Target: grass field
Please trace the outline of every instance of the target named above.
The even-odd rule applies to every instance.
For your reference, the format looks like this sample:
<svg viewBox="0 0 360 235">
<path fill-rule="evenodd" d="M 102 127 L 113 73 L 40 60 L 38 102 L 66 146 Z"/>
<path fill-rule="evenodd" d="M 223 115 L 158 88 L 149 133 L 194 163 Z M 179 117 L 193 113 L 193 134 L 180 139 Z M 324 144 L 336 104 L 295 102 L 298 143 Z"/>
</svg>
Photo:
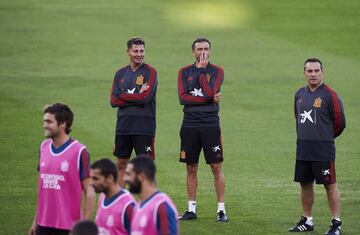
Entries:
<svg viewBox="0 0 360 235">
<path fill-rule="evenodd" d="M 199 218 L 195 221 L 180 223 L 181 234 L 287 234 L 286 230 L 298 220 L 301 214 L 298 185 L 292 181 L 296 138 L 293 114 L 293 94 L 304 82 L 302 72 L 303 61 L 309 57 L 319 57 L 324 61 L 325 81 L 342 96 L 347 118 L 347 129 L 337 141 L 337 178 L 342 195 L 343 234 L 360 234 L 360 202 L 359 144 L 360 138 L 360 82 L 358 77 L 360 70 L 360 3 L 356 0 L 339 1 L 335 0 L 303 1 L 276 0 L 220 1 L 188 1 L 132 0 L 84 1 L 0 0 L 0 127 L 0 181 L 1 187 L 0 234 L 26 234 L 32 221 L 35 208 L 38 147 L 43 138 L 42 121 L 42 109 L 45 104 L 60 101 L 69 104 L 76 116 L 72 135 L 88 146 L 92 161 L 105 156 L 111 157 L 113 143 L 116 111 L 109 106 L 108 95 L 114 73 L 120 66 L 129 63 L 124 49 L 127 39 L 135 34 L 146 38 L 146 61 L 157 68 L 159 83 L 157 97 L 157 133 L 156 146 L 159 188 L 172 197 L 180 213 L 186 209 L 185 166 L 178 163 L 179 147 L 179 131 L 182 119 L 182 109 L 178 102 L 176 86 L 177 72 L 180 67 L 193 62 L 190 45 L 197 36 L 206 35 L 213 42 L 212 61 L 225 69 L 225 81 L 222 89 L 221 120 L 225 156 L 224 169 L 226 181 L 226 206 L 230 221 L 224 225 L 215 223 L 216 204 L 210 171 L 202 159 L 199 169 L 198 210 Z M 323 187 L 317 185 L 314 213 L 317 234 L 323 234 L 329 223 L 329 212 Z"/>
</svg>

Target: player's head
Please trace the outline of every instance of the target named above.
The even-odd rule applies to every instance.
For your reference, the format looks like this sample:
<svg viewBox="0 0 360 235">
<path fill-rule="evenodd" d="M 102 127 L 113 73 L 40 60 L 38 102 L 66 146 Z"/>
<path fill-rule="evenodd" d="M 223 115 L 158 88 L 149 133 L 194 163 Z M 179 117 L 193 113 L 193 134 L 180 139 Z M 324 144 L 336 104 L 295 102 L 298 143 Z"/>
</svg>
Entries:
<svg viewBox="0 0 360 235">
<path fill-rule="evenodd" d="M 57 103 L 46 106 L 43 111 L 44 113 L 44 123 L 43 127 L 45 128 L 45 136 L 49 138 L 53 138 L 57 136 L 62 132 L 68 134 L 71 132 L 71 128 L 73 121 L 73 117 L 74 117 L 73 113 L 69 107 L 65 104 L 60 103 Z"/>
<path fill-rule="evenodd" d="M 193 55 L 198 62 L 200 60 L 200 56 L 203 52 L 205 54 L 207 59 L 209 59 L 211 50 L 211 43 L 207 38 L 203 37 L 198 37 L 192 44 L 192 51 Z"/>
<path fill-rule="evenodd" d="M 127 48 L 129 49 L 134 45 L 143 45 L 145 48 L 145 42 L 142 38 L 138 37 L 134 37 L 130 38 L 127 42 Z"/>
<path fill-rule="evenodd" d="M 92 184 L 94 188 L 97 193 L 104 192 L 108 192 L 109 188 L 117 184 L 118 171 L 116 165 L 109 159 L 104 159 L 106 158 L 94 162 L 91 166 L 91 178 Z"/>
<path fill-rule="evenodd" d="M 132 64 L 138 65 L 143 63 L 145 54 L 145 42 L 142 38 L 138 37 L 134 37 L 130 39 L 129 39 L 127 43 L 127 51 L 130 61 L 131 65 Z"/>
<path fill-rule="evenodd" d="M 156 172 L 156 167 L 154 162 L 146 155 L 140 155 L 135 158 L 134 158 L 128 163 L 125 174 L 125 181 L 129 186 L 129 191 L 133 193 L 137 194 L 141 193 L 143 188 L 144 182 L 147 182 L 152 184 L 157 182 L 155 176 Z"/>
<path fill-rule="evenodd" d="M 322 71 L 323 69 L 323 65 L 321 61 L 317 58 L 308 58 L 304 63 L 304 72 L 308 63 L 318 63 Z"/>
<path fill-rule="evenodd" d="M 210 49 L 211 47 L 211 42 L 209 41 L 210 40 L 204 37 L 198 37 L 192 44 L 192 49 L 194 52 L 197 43 L 202 43 L 204 42 L 208 44 Z"/>
<path fill-rule="evenodd" d="M 96 224 L 92 221 L 88 220 L 83 220 L 74 224 L 74 225 L 70 233 L 70 235 L 98 235 L 98 228 Z"/>
<path fill-rule="evenodd" d="M 315 58 L 308 58 L 304 63 L 304 72 L 305 80 L 308 82 L 309 86 L 315 88 L 322 84 L 323 80 L 323 67 L 322 63 L 319 59 Z"/>
</svg>

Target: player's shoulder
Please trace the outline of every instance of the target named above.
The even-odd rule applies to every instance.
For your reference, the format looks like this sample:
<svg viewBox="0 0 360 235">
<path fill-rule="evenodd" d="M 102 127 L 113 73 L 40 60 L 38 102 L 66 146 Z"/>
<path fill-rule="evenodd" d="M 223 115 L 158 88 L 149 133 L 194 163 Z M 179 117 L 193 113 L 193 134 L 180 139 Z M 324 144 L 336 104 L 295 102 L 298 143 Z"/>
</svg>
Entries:
<svg viewBox="0 0 360 235">
<path fill-rule="evenodd" d="M 78 140 L 72 138 L 72 142 L 69 144 L 69 148 L 71 146 L 77 147 L 75 148 L 78 148 L 78 152 L 79 151 L 82 153 L 88 154 L 87 148 L 85 144 L 82 143 Z"/>
<path fill-rule="evenodd" d="M 159 191 L 158 195 L 157 193 L 158 198 L 157 200 L 164 202 L 172 202 L 172 200 L 169 195 L 163 192 Z"/>
<path fill-rule="evenodd" d="M 162 206 L 166 206 L 165 207 L 170 209 L 176 211 L 176 207 L 169 195 L 165 193 L 161 192 L 159 193 L 158 194 L 158 198 L 156 198 L 157 204 L 158 207 Z"/>
<path fill-rule="evenodd" d="M 332 89 L 329 85 L 325 84 L 324 83 L 322 87 L 325 92 L 332 96 L 337 96 L 337 94 L 334 89 Z"/>
<path fill-rule="evenodd" d="M 71 142 L 69 143 L 71 144 L 75 144 L 85 146 L 85 145 L 78 140 L 72 137 L 70 137 Z"/>
<path fill-rule="evenodd" d="M 211 69 L 223 72 L 224 71 L 222 67 L 218 65 L 210 63 L 209 64 Z"/>
<path fill-rule="evenodd" d="M 40 145 L 40 149 L 44 148 L 46 146 L 50 145 L 52 141 L 49 137 L 48 139 L 43 140 Z"/>
<path fill-rule="evenodd" d="M 192 68 L 194 64 L 189 64 L 187 65 L 186 65 L 180 68 L 179 71 L 180 72 L 186 71 L 192 69 Z"/>
<path fill-rule="evenodd" d="M 296 96 L 306 93 L 307 86 L 303 86 L 303 87 L 298 88 L 296 92 L 295 91 L 295 96 Z"/>
<path fill-rule="evenodd" d="M 126 189 L 122 188 L 124 189 L 121 189 L 121 194 L 128 197 L 133 198 L 134 198 L 130 192 Z"/>
<path fill-rule="evenodd" d="M 146 63 L 144 63 L 144 67 L 149 70 L 152 71 L 153 71 L 157 72 L 155 68 L 151 65 Z"/>
<path fill-rule="evenodd" d="M 125 65 L 127 66 L 123 66 L 119 68 L 118 68 L 115 74 L 115 76 L 122 74 L 129 68 L 129 65 Z"/>
</svg>

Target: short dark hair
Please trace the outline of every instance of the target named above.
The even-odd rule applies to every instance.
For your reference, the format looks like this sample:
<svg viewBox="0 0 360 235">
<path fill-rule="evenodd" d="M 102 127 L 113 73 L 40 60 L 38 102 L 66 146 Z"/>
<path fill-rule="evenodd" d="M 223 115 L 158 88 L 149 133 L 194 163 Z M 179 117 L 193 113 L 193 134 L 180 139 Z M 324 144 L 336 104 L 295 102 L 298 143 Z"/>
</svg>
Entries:
<svg viewBox="0 0 360 235">
<path fill-rule="evenodd" d="M 192 44 L 192 49 L 194 52 L 195 46 L 195 44 L 201 42 L 207 42 L 209 44 L 209 48 L 211 48 L 211 44 L 209 40 L 207 38 L 203 37 L 198 37 Z"/>
<path fill-rule="evenodd" d="M 145 42 L 142 38 L 138 37 L 133 37 L 127 41 L 127 47 L 129 50 L 132 46 L 133 45 L 143 45 L 145 48 Z"/>
<path fill-rule="evenodd" d="M 58 123 L 58 125 L 64 123 L 66 123 L 66 127 L 65 130 L 66 134 L 69 134 L 71 132 L 71 128 L 73 121 L 74 115 L 70 108 L 65 104 L 60 103 L 56 103 L 46 106 L 43 111 L 45 113 L 43 114 L 49 113 L 55 115 L 55 118 Z"/>
<path fill-rule="evenodd" d="M 78 221 L 73 227 L 70 234 L 73 235 L 97 235 L 98 233 L 98 228 L 96 224 L 92 221 L 88 220 L 81 220 L 83 221 Z"/>
<path fill-rule="evenodd" d="M 305 72 L 306 64 L 310 62 L 311 63 L 316 63 L 316 62 L 320 64 L 320 67 L 322 71 L 323 69 L 323 65 L 321 61 L 317 58 L 308 58 L 304 63 L 304 70 Z"/>
<path fill-rule="evenodd" d="M 132 160 L 128 163 L 133 164 L 133 169 L 136 174 L 144 173 L 145 177 L 151 182 L 154 182 L 155 180 L 156 168 L 154 161 L 151 159 L 150 159 L 148 155 L 137 155 L 137 157 L 132 159 Z"/>
<path fill-rule="evenodd" d="M 112 175 L 114 179 L 114 183 L 115 182 L 117 181 L 118 171 L 116 165 L 110 159 L 104 158 L 97 161 L 96 161 L 91 165 L 91 169 L 100 169 L 101 175 L 105 176 L 106 178 L 110 175 Z"/>
</svg>

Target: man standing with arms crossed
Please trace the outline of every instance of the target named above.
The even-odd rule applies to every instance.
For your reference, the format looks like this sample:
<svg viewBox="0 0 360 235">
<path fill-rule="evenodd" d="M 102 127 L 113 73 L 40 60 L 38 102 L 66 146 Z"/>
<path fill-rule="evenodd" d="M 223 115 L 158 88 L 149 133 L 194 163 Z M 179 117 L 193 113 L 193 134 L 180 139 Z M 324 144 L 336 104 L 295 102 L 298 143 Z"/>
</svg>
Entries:
<svg viewBox="0 0 360 235">
<path fill-rule="evenodd" d="M 322 62 L 318 59 L 312 58 L 306 60 L 304 64 L 304 74 L 308 85 L 298 90 L 295 95 L 294 109 L 296 121 L 297 139 L 295 174 L 294 181 L 299 182 L 301 189 L 301 199 L 303 211 L 300 222 L 288 231 L 291 232 L 299 232 L 314 231 L 314 226 L 312 212 L 312 208 L 314 200 L 314 189 L 313 184 L 315 179 L 317 184 L 323 184 L 326 191 L 328 202 L 332 217 L 330 228 L 325 234 L 330 235 L 338 235 L 341 233 L 340 208 L 340 193 L 336 183 L 335 170 L 335 138 L 341 134 L 345 127 L 345 117 L 341 100 L 331 88 L 323 82 L 323 69 Z"/>
<path fill-rule="evenodd" d="M 178 92 L 180 103 L 183 106 L 184 116 L 180 133 L 181 140 L 180 161 L 186 163 L 187 175 L 188 210 L 179 218 L 182 220 L 191 220 L 197 218 L 196 211 L 197 171 L 198 167 L 199 155 L 202 148 L 205 156 L 206 163 L 210 165 L 214 178 L 214 184 L 218 203 L 217 218 L 217 222 L 227 222 L 228 219 L 225 211 L 224 194 L 225 189 L 224 176 L 222 169 L 223 156 L 223 152 L 219 119 L 219 104 L 221 96 L 220 90 L 224 77 L 224 73 L 222 68 L 210 63 L 209 60 L 211 49 L 211 44 L 209 40 L 205 38 L 197 38 L 192 45 L 192 52 L 195 59 L 195 63 L 181 68 L 178 75 Z"/>
<path fill-rule="evenodd" d="M 155 138 L 156 120 L 156 103 L 157 73 L 155 69 L 149 65 L 144 63 L 145 49 L 145 43 L 143 39 L 136 37 L 130 39 L 127 43 L 127 53 L 131 63 L 117 71 L 114 78 L 110 98 L 111 107 L 118 107 L 115 142 L 115 148 L 113 153 L 117 158 L 117 165 L 119 172 L 118 182 L 123 189 L 124 185 L 124 175 L 125 169 L 134 148 L 136 154 L 144 154 L 154 160 L 155 156 L 154 142 Z"/>
<path fill-rule="evenodd" d="M 47 139 L 43 141 L 40 147 L 40 156 L 38 168 L 39 175 L 38 180 L 38 201 L 34 221 L 30 229 L 29 234 L 34 235 L 68 235 L 75 222 L 82 219 L 81 206 L 82 208 L 82 190 L 85 194 L 85 210 L 84 219 L 91 220 L 95 195 L 91 182 L 90 175 L 90 164 L 89 155 L 84 145 L 69 136 L 73 120 L 73 113 L 67 105 L 59 103 L 47 106 L 44 110 L 43 125 L 45 132 L 45 136 Z"/>
<path fill-rule="evenodd" d="M 116 165 L 109 159 L 102 159 L 93 163 L 91 167 L 91 172 L 92 184 L 96 192 L 100 193 L 95 222 L 99 229 L 99 235 L 125 235 L 130 234 L 130 227 L 133 210 L 135 204 L 135 200 L 130 193 L 119 186 L 117 179 L 118 171 Z"/>
</svg>

